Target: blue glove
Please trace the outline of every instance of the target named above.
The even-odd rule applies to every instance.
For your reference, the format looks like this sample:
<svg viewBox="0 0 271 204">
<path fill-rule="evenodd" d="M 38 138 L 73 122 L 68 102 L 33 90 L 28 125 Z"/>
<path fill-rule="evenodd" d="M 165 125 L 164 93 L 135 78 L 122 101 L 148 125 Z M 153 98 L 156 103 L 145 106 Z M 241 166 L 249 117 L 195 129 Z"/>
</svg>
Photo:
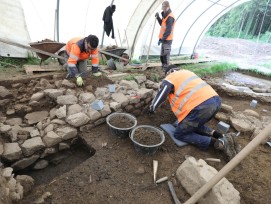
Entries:
<svg viewBox="0 0 271 204">
<path fill-rule="evenodd" d="M 158 44 L 159 47 L 160 45 L 162 41 L 163 40 L 159 39 Z"/>
</svg>

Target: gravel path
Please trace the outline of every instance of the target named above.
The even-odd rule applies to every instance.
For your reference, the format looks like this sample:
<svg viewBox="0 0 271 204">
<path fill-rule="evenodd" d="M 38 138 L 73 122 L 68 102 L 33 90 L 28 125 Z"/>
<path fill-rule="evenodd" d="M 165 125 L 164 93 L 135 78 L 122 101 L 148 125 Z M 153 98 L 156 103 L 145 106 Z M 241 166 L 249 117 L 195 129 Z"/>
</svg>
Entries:
<svg viewBox="0 0 271 204">
<path fill-rule="evenodd" d="M 200 56 L 204 56 L 212 58 L 215 58 L 220 61 L 224 61 L 229 62 L 236 63 L 240 69 L 256 69 L 262 72 L 271 74 L 271 69 L 262 66 L 265 64 L 271 64 L 271 44 L 265 43 L 259 43 L 247 40 L 241 39 L 218 38 L 216 37 L 204 37 L 198 46 L 197 51 Z"/>
</svg>

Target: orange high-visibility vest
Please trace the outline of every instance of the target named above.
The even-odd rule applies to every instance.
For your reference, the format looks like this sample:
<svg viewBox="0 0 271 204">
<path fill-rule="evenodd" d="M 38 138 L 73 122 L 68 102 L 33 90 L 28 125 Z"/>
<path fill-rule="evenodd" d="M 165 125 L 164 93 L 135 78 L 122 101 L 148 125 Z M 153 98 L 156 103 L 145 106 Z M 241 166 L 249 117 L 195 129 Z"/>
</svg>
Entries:
<svg viewBox="0 0 271 204">
<path fill-rule="evenodd" d="M 77 42 L 84 38 L 78 37 L 76 37 L 67 42 L 66 46 L 66 50 L 69 56 L 68 62 L 68 66 L 75 66 L 79 60 L 85 60 L 91 57 L 92 66 L 98 66 L 99 62 L 98 53 L 98 49 L 92 50 L 89 52 L 81 52 L 80 48 L 77 44 Z"/>
<path fill-rule="evenodd" d="M 173 14 L 172 12 L 168 14 L 166 18 L 162 18 L 162 21 L 159 35 L 159 39 L 162 39 L 164 34 L 166 30 L 166 22 L 169 16 L 174 18 L 175 19 L 174 15 Z M 174 22 L 172 26 L 171 33 L 166 39 L 167 40 L 173 40 L 173 33 L 175 24 L 175 20 L 174 21 Z"/>
<path fill-rule="evenodd" d="M 194 108 L 203 102 L 214 96 L 218 95 L 213 88 L 204 81 L 202 79 L 192 72 L 187 70 L 181 70 L 172 73 L 168 75 L 165 79 L 174 85 L 174 93 L 169 94 L 168 98 L 173 112 L 177 118 L 180 123 L 190 112 Z"/>
</svg>

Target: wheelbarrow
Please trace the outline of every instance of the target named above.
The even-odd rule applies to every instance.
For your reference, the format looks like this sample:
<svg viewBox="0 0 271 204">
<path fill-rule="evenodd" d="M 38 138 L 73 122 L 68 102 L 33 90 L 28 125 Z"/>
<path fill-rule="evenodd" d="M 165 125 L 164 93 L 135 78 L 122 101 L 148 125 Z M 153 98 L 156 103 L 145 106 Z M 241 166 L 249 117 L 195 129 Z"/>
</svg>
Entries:
<svg viewBox="0 0 271 204">
<path fill-rule="evenodd" d="M 65 43 L 62 43 L 54 41 L 47 39 L 46 39 L 39 42 L 29 43 L 30 46 L 39 50 L 41 50 L 50 53 L 54 54 L 55 53 L 59 50 L 64 46 L 65 46 Z M 43 61 L 44 61 L 51 57 L 51 55 L 47 55 L 42 53 L 37 52 L 37 54 L 41 59 L 40 65 Z"/>
<path fill-rule="evenodd" d="M 113 48 L 108 48 L 102 51 L 105 51 L 105 53 L 103 52 L 101 52 L 106 58 L 107 59 L 109 63 L 113 63 L 113 61 L 117 60 L 122 63 L 123 63 L 124 67 L 125 66 L 129 63 L 129 55 L 126 53 L 123 52 L 127 49 L 126 48 L 122 48 L 112 47 Z M 115 67 L 115 65 L 110 66 L 113 67 Z M 112 55 L 109 55 L 110 54 Z M 125 59 L 122 59 L 123 58 Z"/>
<path fill-rule="evenodd" d="M 109 53 L 113 54 L 117 56 L 121 56 L 126 49 L 127 48 L 119 48 L 115 46 L 111 46 L 113 47 L 108 47 L 105 49 L 102 50 L 107 51 L 105 52 Z M 107 60 L 111 59 L 112 57 L 114 60 L 118 58 L 114 57 L 113 57 L 107 54 L 103 53 Z"/>
</svg>

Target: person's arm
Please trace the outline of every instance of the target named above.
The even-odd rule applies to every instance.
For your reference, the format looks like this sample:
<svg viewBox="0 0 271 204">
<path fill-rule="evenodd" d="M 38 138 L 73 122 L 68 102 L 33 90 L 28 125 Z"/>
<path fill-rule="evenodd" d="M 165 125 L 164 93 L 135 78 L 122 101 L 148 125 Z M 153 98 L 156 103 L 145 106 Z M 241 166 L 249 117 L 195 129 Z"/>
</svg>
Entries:
<svg viewBox="0 0 271 204">
<path fill-rule="evenodd" d="M 158 15 L 157 18 L 156 18 L 160 26 L 161 26 L 162 20 Z"/>
<path fill-rule="evenodd" d="M 172 28 L 174 22 L 174 18 L 170 16 L 169 16 L 166 22 L 166 29 L 164 34 L 161 40 L 163 41 L 166 40 L 167 37 L 171 34 Z"/>
<path fill-rule="evenodd" d="M 98 49 L 96 49 L 92 51 L 91 52 L 90 58 L 91 56 L 92 69 L 93 73 L 97 72 L 98 70 L 99 61 L 98 54 Z"/>
<path fill-rule="evenodd" d="M 161 87 L 158 92 L 156 96 L 153 100 L 149 108 L 150 113 L 151 112 L 154 112 L 156 108 L 164 102 L 167 98 L 170 93 L 174 92 L 174 85 L 169 82 L 170 81 L 164 80 L 163 81 Z"/>
<path fill-rule="evenodd" d="M 78 75 L 78 70 L 76 66 L 77 62 L 79 58 L 80 52 L 80 48 L 75 44 L 74 43 L 71 47 L 70 54 L 69 52 L 68 64 L 68 68 L 70 77 L 76 77 L 74 76 Z"/>
</svg>

